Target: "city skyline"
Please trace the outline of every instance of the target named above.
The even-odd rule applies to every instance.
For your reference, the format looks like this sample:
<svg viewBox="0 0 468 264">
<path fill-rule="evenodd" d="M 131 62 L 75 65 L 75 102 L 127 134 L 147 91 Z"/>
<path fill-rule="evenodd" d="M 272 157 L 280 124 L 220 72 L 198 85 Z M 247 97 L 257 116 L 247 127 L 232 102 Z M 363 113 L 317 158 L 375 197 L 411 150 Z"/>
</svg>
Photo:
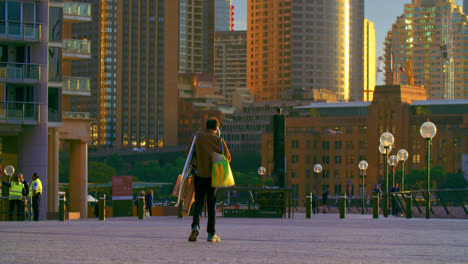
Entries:
<svg viewBox="0 0 468 264">
<path fill-rule="evenodd" d="M 364 8 L 364 16 L 372 22 L 374 23 L 376 39 L 376 58 L 384 55 L 384 42 L 388 31 L 392 29 L 392 25 L 396 20 L 398 16 L 403 15 L 404 11 L 404 4 L 412 3 L 412 0 L 395 0 L 391 1 L 381 0 L 366 0 Z M 232 0 L 232 4 L 234 5 L 234 30 L 246 30 L 247 24 L 246 18 L 247 12 L 247 0 Z M 376 84 L 380 85 L 384 83 L 384 77 L 382 73 L 377 74 Z M 462 5 L 464 1 L 456 0 L 456 4 Z M 385 13 L 381 11 L 385 9 Z"/>
</svg>

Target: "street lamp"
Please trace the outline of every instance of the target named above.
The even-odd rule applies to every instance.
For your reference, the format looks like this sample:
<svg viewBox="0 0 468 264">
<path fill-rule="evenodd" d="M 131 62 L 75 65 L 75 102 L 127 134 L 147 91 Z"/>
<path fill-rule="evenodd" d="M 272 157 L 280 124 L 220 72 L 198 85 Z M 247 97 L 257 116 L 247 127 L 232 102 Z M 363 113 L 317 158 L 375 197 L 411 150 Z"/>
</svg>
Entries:
<svg viewBox="0 0 468 264">
<path fill-rule="evenodd" d="M 430 146 L 432 138 L 436 135 L 437 129 L 433 122 L 428 121 L 424 123 L 423 123 L 420 128 L 420 133 L 422 137 L 426 140 L 427 150 L 427 190 L 426 209 L 426 218 L 429 219 L 430 217 Z"/>
<path fill-rule="evenodd" d="M 322 171 L 322 169 L 323 169 L 321 164 L 315 164 L 313 169 L 315 173 L 316 183 L 315 185 L 316 201 L 315 213 L 318 214 L 318 205 L 319 207 L 318 200 L 318 173 L 319 175 Z"/>
<path fill-rule="evenodd" d="M 404 164 L 406 160 L 407 160 L 409 155 L 407 151 L 404 149 L 400 149 L 397 153 L 397 157 L 400 162 L 401 162 L 402 166 L 402 174 L 401 187 L 401 191 L 404 191 L 404 173 L 405 175 Z"/>
<path fill-rule="evenodd" d="M 393 155 L 389 157 L 388 162 L 389 164 L 392 168 L 392 175 L 393 173 L 392 182 L 392 188 L 395 188 L 395 168 L 398 164 L 398 160 L 397 156 Z"/>
<path fill-rule="evenodd" d="M 380 145 L 382 145 L 385 150 L 384 152 L 385 156 L 384 163 L 385 184 L 384 189 L 384 197 L 383 195 L 384 201 L 384 217 L 388 217 L 389 196 L 388 195 L 388 170 L 387 166 L 388 158 L 388 154 L 390 153 L 391 149 L 390 147 L 392 146 L 394 142 L 394 138 L 392 134 L 389 132 L 384 132 L 380 137 Z M 380 151 L 380 146 L 379 149 Z"/>
<path fill-rule="evenodd" d="M 368 165 L 367 161 L 363 160 L 359 162 L 358 166 L 360 170 L 360 172 L 362 179 L 361 197 L 362 201 L 362 208 L 361 213 L 364 214 L 364 191 L 366 190 L 365 185 L 365 173 L 368 167 Z"/>
</svg>

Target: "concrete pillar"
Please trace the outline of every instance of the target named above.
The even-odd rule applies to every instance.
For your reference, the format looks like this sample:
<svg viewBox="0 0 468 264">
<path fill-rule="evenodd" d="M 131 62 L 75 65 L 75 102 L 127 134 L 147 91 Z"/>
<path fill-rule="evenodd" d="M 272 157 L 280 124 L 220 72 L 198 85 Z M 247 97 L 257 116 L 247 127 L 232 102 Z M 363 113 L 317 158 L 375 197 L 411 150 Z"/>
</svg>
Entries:
<svg viewBox="0 0 468 264">
<path fill-rule="evenodd" d="M 47 213 L 58 213 L 58 202 L 59 197 L 58 193 L 59 189 L 59 135 L 58 128 L 48 128 L 48 146 L 47 159 L 48 163 L 47 172 L 48 170 L 47 177 L 48 187 L 47 196 Z"/>
<path fill-rule="evenodd" d="M 70 146 L 69 181 L 69 212 L 80 212 L 81 219 L 87 219 L 87 201 L 88 189 L 87 160 L 88 160 L 87 143 L 76 140 L 70 140 Z"/>
<path fill-rule="evenodd" d="M 23 132 L 18 137 L 18 168 L 16 168 L 15 176 L 19 173 L 23 173 L 25 179 L 28 183 L 32 183 L 32 174 L 36 171 L 43 186 L 42 197 L 39 204 L 39 220 L 45 220 L 47 216 L 47 195 L 48 191 L 47 170 L 47 123 L 44 121 L 45 125 L 33 126 L 23 126 Z"/>
</svg>

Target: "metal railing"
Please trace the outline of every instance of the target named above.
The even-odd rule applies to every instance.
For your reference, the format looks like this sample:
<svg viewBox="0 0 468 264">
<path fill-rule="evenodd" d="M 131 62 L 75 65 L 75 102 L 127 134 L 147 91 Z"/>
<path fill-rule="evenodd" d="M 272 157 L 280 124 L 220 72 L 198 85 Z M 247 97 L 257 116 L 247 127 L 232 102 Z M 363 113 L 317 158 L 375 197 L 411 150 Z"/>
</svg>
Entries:
<svg viewBox="0 0 468 264">
<path fill-rule="evenodd" d="M 291 218 L 291 214 L 294 216 L 292 196 L 293 188 L 269 188 L 227 187 L 225 188 L 218 188 L 221 211 L 224 217 L 278 217 Z"/>
<path fill-rule="evenodd" d="M 40 65 L 36 64 L 24 63 L 12 63 L 0 62 L 0 81 L 13 82 L 39 83 L 40 79 Z"/>
<path fill-rule="evenodd" d="M 0 196 L 0 221 L 25 221 L 30 219 L 27 219 L 27 210 L 29 210 L 30 212 L 29 204 L 26 203 L 26 199 L 22 197 L 22 208 L 15 208 L 15 212 L 10 212 L 10 201 L 8 196 Z M 19 212 L 18 209 L 22 209 Z"/>
<path fill-rule="evenodd" d="M 37 42 L 41 40 L 41 24 L 16 21 L 10 21 L 0 20 L 0 39 L 4 39 L 16 41 L 20 41 Z"/>
<path fill-rule="evenodd" d="M 79 92 L 86 93 L 90 93 L 90 78 L 76 77 L 64 77 L 63 86 L 64 93 L 66 91 Z"/>
<path fill-rule="evenodd" d="M 451 216 L 455 217 L 456 213 L 468 216 L 468 189 L 449 189 L 445 190 L 430 190 L 431 212 L 432 215 L 437 215 L 441 217 L 447 216 Z M 425 209 L 427 196 L 427 192 L 423 190 L 414 191 L 394 192 L 389 194 L 390 196 L 389 215 L 396 209 L 399 215 L 406 214 L 406 205 L 405 196 L 412 196 L 412 202 L 413 212 L 419 212 L 419 214 L 425 214 Z M 361 213 L 362 209 L 362 199 L 360 195 L 350 197 L 346 196 L 346 207 L 348 213 Z M 328 196 L 328 198 L 326 206 L 328 211 L 334 212 L 338 212 L 339 202 L 339 195 Z M 365 196 L 364 207 L 364 213 L 372 213 L 372 201 L 373 195 Z M 320 196 L 313 200 L 318 204 L 319 212 L 321 212 L 322 204 L 322 199 Z M 299 199 L 293 202 L 300 206 L 305 205 L 305 199 Z M 380 208 L 383 209 L 383 199 L 380 199 Z"/>
<path fill-rule="evenodd" d="M 63 118 L 74 118 L 79 119 L 86 118 L 90 118 L 90 113 L 88 112 L 63 112 Z"/>
<path fill-rule="evenodd" d="M 443 210 L 438 210 L 439 215 L 443 216 L 444 215 L 448 216 L 453 214 L 461 209 L 465 215 L 468 215 L 468 189 L 449 189 L 445 190 L 431 190 L 430 192 L 431 214 L 434 215 L 436 208 L 443 208 Z M 390 193 L 391 203 L 396 207 L 399 212 L 406 213 L 405 196 L 412 196 L 412 206 L 421 214 L 425 214 L 425 210 L 427 198 L 428 198 L 427 191 L 423 190 L 419 190 L 415 191 L 406 191 Z"/>
<path fill-rule="evenodd" d="M 63 39 L 63 44 L 64 52 L 79 54 L 86 55 L 91 55 L 91 41 L 85 40 Z"/>
<path fill-rule="evenodd" d="M 92 8 L 91 4 L 86 3 L 70 2 L 64 2 L 63 5 L 63 11 L 64 15 L 69 16 L 82 16 L 91 17 L 91 12 Z"/>
<path fill-rule="evenodd" d="M 39 124 L 40 108 L 39 103 L 31 102 L 23 102 L 8 101 L 4 102 L 0 102 L 0 122 L 6 123 L 23 124 Z"/>
</svg>

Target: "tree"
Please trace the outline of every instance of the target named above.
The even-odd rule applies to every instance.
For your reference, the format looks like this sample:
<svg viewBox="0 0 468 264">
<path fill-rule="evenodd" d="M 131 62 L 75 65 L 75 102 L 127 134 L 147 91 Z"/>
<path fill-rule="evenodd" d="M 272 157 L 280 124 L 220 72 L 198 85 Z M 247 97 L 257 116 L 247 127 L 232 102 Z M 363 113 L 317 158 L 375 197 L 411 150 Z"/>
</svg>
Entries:
<svg viewBox="0 0 468 264">
<path fill-rule="evenodd" d="M 104 183 L 111 182 L 112 180 L 112 176 L 116 176 L 116 170 L 102 162 L 89 162 L 88 165 L 88 182 L 93 183 Z"/>
</svg>

